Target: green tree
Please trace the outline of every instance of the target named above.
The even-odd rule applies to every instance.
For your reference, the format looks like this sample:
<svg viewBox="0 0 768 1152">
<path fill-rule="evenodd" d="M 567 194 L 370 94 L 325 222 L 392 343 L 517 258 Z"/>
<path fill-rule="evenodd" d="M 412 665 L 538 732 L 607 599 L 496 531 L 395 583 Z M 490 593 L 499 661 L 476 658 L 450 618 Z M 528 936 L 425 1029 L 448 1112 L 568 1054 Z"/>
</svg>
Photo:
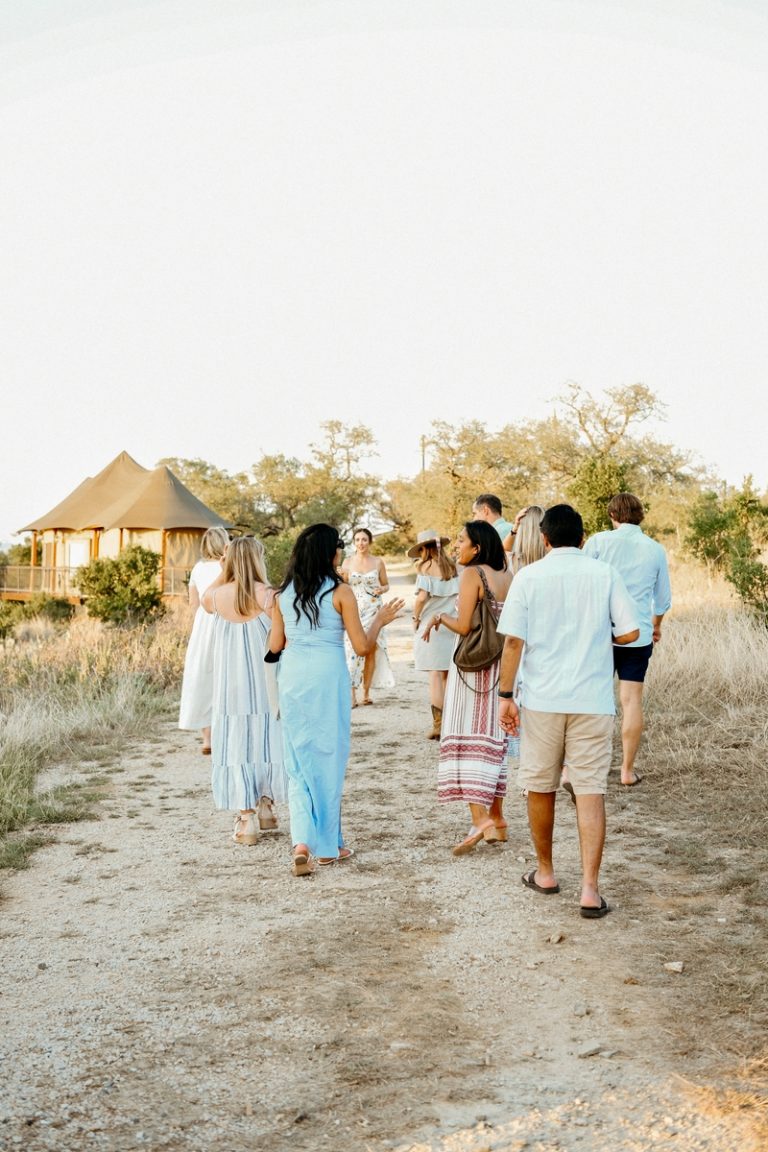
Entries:
<svg viewBox="0 0 768 1152">
<path fill-rule="evenodd" d="M 388 502 L 379 478 L 367 469 L 367 459 L 375 453 L 375 440 L 370 430 L 362 425 L 347 426 L 336 419 L 320 424 L 325 439 L 312 445 L 310 459 L 304 462 L 281 455 L 267 456 L 253 466 L 254 486 L 258 492 L 257 509 L 262 521 L 263 535 L 280 535 L 287 533 L 294 538 L 297 530 L 316 522 L 329 522 L 345 533 L 362 521 L 388 519 Z"/>
<path fill-rule="evenodd" d="M 612 527 L 607 512 L 607 505 L 614 494 L 628 490 L 629 485 L 626 465 L 610 456 L 586 456 L 579 466 L 576 475 L 569 486 L 569 496 L 582 515 L 586 536 Z"/>
<path fill-rule="evenodd" d="M 31 564 L 32 542 L 32 536 L 26 536 L 22 542 L 10 545 L 8 549 L 0 550 L 0 565 L 17 566 L 27 566 Z M 42 541 L 38 538 L 36 564 L 42 564 Z"/>
<path fill-rule="evenodd" d="M 166 465 L 194 495 L 231 525 L 244 530 L 254 530 L 258 518 L 256 514 L 256 494 L 252 483 L 245 472 L 231 474 L 199 458 L 189 459 L 170 457 L 159 460 L 159 465 Z"/>
<path fill-rule="evenodd" d="M 743 602 L 768 624 L 768 570 L 763 557 L 768 538 L 768 507 L 755 491 L 752 477 L 748 476 L 739 490 L 720 494 L 713 491 L 702 493 L 693 508 L 685 543 L 689 552 L 712 569 L 721 572 Z"/>
<path fill-rule="evenodd" d="M 301 514 L 308 497 L 307 483 L 304 473 L 305 465 L 298 459 L 279 454 L 264 457 L 252 467 L 253 487 L 257 494 L 255 501 L 257 515 L 260 523 L 260 533 L 263 538 L 291 532 L 301 521 Z"/>
<path fill-rule="evenodd" d="M 77 585 L 85 600 L 88 614 L 105 622 L 118 625 L 134 625 L 159 616 L 164 610 L 157 578 L 161 561 L 159 554 L 139 546 L 132 546 L 115 558 L 99 558 L 77 571 Z"/>
<path fill-rule="evenodd" d="M 337 420 L 331 420 L 320 424 L 324 435 L 323 441 L 311 445 L 312 455 L 305 472 L 307 487 L 307 501 L 300 516 L 304 525 L 319 522 L 334 524 L 345 535 L 359 524 L 386 517 L 386 501 L 380 479 L 367 469 L 367 460 L 376 454 L 376 441 L 370 429 L 361 424 L 348 426 Z"/>
<path fill-rule="evenodd" d="M 544 506 L 567 499 L 577 504 L 591 530 L 608 526 L 602 518 L 605 505 L 615 491 L 628 488 L 656 510 L 652 531 L 672 530 L 684 517 L 702 478 L 685 454 L 649 436 L 639 437 L 636 430 L 652 416 L 662 417 L 664 407 L 644 384 L 611 389 L 598 399 L 574 383 L 554 403 L 554 411 L 546 419 L 509 424 L 494 434 L 482 422 L 473 421 L 454 427 L 440 420 L 432 424 L 430 434 L 422 438 L 426 467 L 411 480 L 401 478 L 388 486 L 394 505 L 393 523 L 403 526 L 409 534 L 423 527 L 438 527 L 453 532 L 470 514 L 473 498 L 482 491 L 495 492 L 510 515 L 524 504 L 538 503 Z"/>
</svg>

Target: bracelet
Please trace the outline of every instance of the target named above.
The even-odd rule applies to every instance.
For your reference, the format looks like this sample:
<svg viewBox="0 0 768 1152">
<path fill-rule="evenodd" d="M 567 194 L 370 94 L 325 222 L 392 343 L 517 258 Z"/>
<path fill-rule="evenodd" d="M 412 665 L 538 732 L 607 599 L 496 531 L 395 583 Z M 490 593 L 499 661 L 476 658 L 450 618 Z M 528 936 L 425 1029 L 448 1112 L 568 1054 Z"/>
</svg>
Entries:
<svg viewBox="0 0 768 1152">
<path fill-rule="evenodd" d="M 508 700 L 514 698 L 514 691 L 503 691 L 499 690 L 497 694 L 500 699 Z"/>
</svg>

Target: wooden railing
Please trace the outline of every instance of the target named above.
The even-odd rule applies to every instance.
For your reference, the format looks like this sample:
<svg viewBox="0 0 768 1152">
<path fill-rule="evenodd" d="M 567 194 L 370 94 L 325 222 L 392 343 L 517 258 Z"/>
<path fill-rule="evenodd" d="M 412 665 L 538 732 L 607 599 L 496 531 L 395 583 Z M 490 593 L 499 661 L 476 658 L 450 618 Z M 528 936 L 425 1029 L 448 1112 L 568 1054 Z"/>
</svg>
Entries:
<svg viewBox="0 0 768 1152">
<path fill-rule="evenodd" d="M 71 599 L 80 599 L 80 594 L 76 579 L 79 568 L 54 568 L 39 566 L 0 565 L 0 599 L 9 600 L 26 600 L 39 593 Z M 166 567 L 162 573 L 163 596 L 187 596 L 190 569 Z"/>
</svg>

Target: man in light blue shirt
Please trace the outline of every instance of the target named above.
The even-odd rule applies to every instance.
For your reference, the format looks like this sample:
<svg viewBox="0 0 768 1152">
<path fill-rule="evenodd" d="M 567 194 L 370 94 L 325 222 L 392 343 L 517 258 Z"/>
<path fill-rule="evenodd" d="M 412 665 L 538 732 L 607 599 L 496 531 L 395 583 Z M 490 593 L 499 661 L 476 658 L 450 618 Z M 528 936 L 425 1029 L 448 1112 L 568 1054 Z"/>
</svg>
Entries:
<svg viewBox="0 0 768 1152">
<path fill-rule="evenodd" d="M 495 528 L 503 542 L 510 533 L 514 531 L 514 525 L 502 517 L 502 504 L 498 497 L 487 492 L 477 497 L 473 504 L 472 511 L 474 519 L 483 520 L 489 523 Z"/>
<path fill-rule="evenodd" d="M 541 560 L 521 568 L 512 583 L 497 628 L 505 637 L 499 685 L 501 727 L 510 734 L 521 733 L 519 782 L 527 791 L 528 815 L 538 866 L 521 877 L 525 886 L 546 895 L 559 892 L 552 859 L 555 801 L 564 762 L 568 765 L 576 802 L 582 865 L 581 917 L 599 919 L 610 910 L 599 892 L 599 873 L 605 837 L 605 795 L 610 764 L 614 712 L 612 644 L 632 644 L 639 636 L 637 610 L 619 574 L 609 565 L 583 555 L 583 523 L 580 514 L 568 505 L 556 505 L 546 511 L 540 526 L 547 554 Z M 521 659 L 521 708 L 518 712 L 513 690 Z"/>
<path fill-rule="evenodd" d="M 584 552 L 591 557 L 608 562 L 620 573 L 638 609 L 640 629 L 639 639 L 625 648 L 614 647 L 614 667 L 619 679 L 619 692 L 622 714 L 622 743 L 623 751 L 621 782 L 626 788 L 641 784 L 642 778 L 635 772 L 634 764 L 643 728 L 642 696 L 645 676 L 655 643 L 659 643 L 663 617 L 671 605 L 671 591 L 666 553 L 661 545 L 644 534 L 640 526 L 645 514 L 641 501 L 631 493 L 620 493 L 611 498 L 607 508 L 614 530 L 597 533 L 585 543 Z"/>
</svg>

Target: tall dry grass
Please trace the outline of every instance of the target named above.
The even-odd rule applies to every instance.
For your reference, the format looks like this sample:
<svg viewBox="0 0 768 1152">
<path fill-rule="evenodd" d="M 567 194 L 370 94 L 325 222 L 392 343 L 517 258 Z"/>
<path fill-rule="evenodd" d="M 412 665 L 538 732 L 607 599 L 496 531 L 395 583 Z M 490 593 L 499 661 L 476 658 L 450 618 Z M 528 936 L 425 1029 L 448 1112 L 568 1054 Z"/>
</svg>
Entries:
<svg viewBox="0 0 768 1152">
<path fill-rule="evenodd" d="M 0 651 L 0 839 L 0 864 L 21 864 L 25 861 L 24 841 L 8 835 L 30 826 L 58 822 L 85 814 L 95 796 L 92 789 L 72 787 L 54 789 L 42 794 L 37 787 L 40 772 L 55 765 L 80 764 L 115 753 L 130 739 L 147 734 L 159 715 L 166 713 L 180 679 L 188 634 L 188 617 L 182 612 L 173 612 L 153 625 L 131 630 L 112 629 L 85 617 L 62 629 L 27 621 L 12 643 Z"/>
<path fill-rule="evenodd" d="M 667 906 L 692 956 L 687 978 L 702 1007 L 699 1014 L 690 999 L 682 999 L 677 1027 L 682 1037 L 705 1033 L 713 1052 L 762 1068 L 768 1054 L 768 986 L 764 974 L 768 904 L 764 885 L 768 858 L 768 630 L 737 603 L 726 587 L 691 569 L 673 575 L 674 610 L 664 625 L 661 643 L 651 662 L 645 693 L 646 730 L 639 765 L 646 776 L 641 819 L 633 836 L 662 857 Z"/>
</svg>

